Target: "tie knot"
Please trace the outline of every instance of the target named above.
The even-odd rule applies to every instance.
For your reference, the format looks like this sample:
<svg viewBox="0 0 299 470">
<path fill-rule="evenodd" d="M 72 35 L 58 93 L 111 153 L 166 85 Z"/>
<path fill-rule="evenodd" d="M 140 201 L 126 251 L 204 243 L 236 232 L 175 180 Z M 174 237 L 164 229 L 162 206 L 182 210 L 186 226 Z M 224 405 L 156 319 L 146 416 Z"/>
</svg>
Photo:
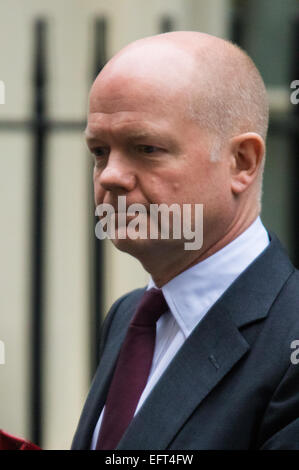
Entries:
<svg viewBox="0 0 299 470">
<path fill-rule="evenodd" d="M 136 312 L 131 322 L 132 325 L 141 326 L 153 326 L 164 312 L 168 310 L 168 306 L 161 289 L 151 288 L 145 292 L 139 304 L 138 304 Z"/>
</svg>

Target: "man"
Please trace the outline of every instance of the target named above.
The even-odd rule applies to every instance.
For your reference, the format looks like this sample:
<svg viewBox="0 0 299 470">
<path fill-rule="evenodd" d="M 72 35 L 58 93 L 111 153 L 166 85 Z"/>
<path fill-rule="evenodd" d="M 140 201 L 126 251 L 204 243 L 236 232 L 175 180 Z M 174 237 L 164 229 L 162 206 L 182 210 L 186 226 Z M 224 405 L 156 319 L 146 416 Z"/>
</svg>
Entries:
<svg viewBox="0 0 299 470">
<path fill-rule="evenodd" d="M 117 210 L 119 196 L 126 196 L 126 209 L 135 202 L 146 207 L 145 220 L 149 221 L 151 204 L 203 205 L 203 244 L 198 250 L 185 250 L 185 239 L 140 237 L 120 236 L 121 226 L 116 224 L 116 237 L 112 240 L 116 247 L 136 257 L 151 275 L 149 286 L 125 295 L 113 305 L 105 321 L 101 346 L 101 360 L 82 414 L 72 447 L 78 449 L 299 449 L 299 368 L 291 360 L 293 341 L 299 338 L 298 275 L 274 234 L 268 234 L 259 217 L 268 117 L 268 104 L 264 84 L 251 59 L 237 47 L 219 38 L 195 32 L 175 32 L 143 39 L 126 47 L 107 64 L 91 88 L 86 140 L 94 159 L 94 188 L 96 205 L 109 204 Z M 135 351 L 128 360 L 129 337 L 136 326 L 136 316 L 151 292 L 160 296 L 164 305 L 162 315 L 156 320 L 153 351 L 146 377 L 137 382 L 145 367 L 135 364 L 148 353 Z M 135 219 L 132 215 L 126 218 L 125 229 Z M 138 344 L 141 349 L 147 343 L 145 339 Z"/>
</svg>

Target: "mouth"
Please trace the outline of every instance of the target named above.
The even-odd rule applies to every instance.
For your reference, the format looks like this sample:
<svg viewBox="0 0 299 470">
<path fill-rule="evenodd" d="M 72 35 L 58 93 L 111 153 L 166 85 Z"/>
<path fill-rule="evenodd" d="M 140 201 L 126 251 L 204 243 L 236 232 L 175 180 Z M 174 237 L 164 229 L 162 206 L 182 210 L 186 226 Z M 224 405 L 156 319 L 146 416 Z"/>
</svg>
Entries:
<svg viewBox="0 0 299 470">
<path fill-rule="evenodd" d="M 105 218 L 110 220 L 114 222 L 118 225 L 122 225 L 126 222 L 127 223 L 137 217 L 139 217 L 140 221 L 144 218 L 142 217 L 148 217 L 149 213 L 148 212 L 144 213 L 140 213 L 137 211 L 134 213 L 121 212 L 115 211 L 114 213 L 109 215 L 105 214 L 97 217 L 101 220 Z"/>
<path fill-rule="evenodd" d="M 134 213 L 129 213 L 129 214 L 125 212 L 116 212 L 115 215 L 115 219 L 116 223 L 121 224 L 125 223 L 124 222 L 128 223 L 132 220 L 138 217 L 141 221 L 143 218 L 148 216 L 148 213 L 138 213 L 137 211 Z"/>
</svg>

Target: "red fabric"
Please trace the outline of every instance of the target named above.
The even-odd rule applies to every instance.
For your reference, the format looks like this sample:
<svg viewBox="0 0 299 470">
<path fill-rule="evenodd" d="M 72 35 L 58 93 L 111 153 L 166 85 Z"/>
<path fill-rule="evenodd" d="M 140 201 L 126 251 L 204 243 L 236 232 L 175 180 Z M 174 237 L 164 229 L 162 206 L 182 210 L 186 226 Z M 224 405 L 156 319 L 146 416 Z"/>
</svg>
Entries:
<svg viewBox="0 0 299 470">
<path fill-rule="evenodd" d="M 2 430 L 0 430 L 0 450 L 42 450 L 41 448 L 36 445 L 30 442 L 18 437 L 16 437 L 10 434 L 5 432 Z"/>
<path fill-rule="evenodd" d="M 96 448 L 98 450 L 114 450 L 131 421 L 140 397 L 147 381 L 151 366 L 155 343 L 156 323 L 158 319 L 168 308 L 166 301 L 161 290 L 153 288 L 145 292 L 145 293 L 130 324 L 126 337 L 120 352 L 116 367 L 109 390 L 106 402 L 105 410 Z"/>
</svg>

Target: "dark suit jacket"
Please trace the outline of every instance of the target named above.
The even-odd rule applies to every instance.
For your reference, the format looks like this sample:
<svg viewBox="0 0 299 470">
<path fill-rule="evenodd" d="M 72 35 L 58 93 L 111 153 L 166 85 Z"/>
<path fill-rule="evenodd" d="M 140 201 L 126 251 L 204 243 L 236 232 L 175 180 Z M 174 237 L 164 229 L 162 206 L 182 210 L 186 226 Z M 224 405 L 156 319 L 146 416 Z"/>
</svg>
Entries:
<svg viewBox="0 0 299 470">
<path fill-rule="evenodd" d="M 149 449 L 153 450 L 174 449 L 299 449 L 299 365 L 291 363 L 291 342 L 299 338 L 299 276 L 277 238 L 271 233 L 271 242 L 264 252 L 245 270 L 206 314 L 180 349 L 131 423 L 119 444 L 117 449 Z M 120 298 L 112 307 L 105 321 L 101 344 L 102 356 L 80 419 L 71 449 L 89 449 L 93 431 L 105 401 L 114 366 L 137 302 L 145 290 L 138 289 Z"/>
</svg>

